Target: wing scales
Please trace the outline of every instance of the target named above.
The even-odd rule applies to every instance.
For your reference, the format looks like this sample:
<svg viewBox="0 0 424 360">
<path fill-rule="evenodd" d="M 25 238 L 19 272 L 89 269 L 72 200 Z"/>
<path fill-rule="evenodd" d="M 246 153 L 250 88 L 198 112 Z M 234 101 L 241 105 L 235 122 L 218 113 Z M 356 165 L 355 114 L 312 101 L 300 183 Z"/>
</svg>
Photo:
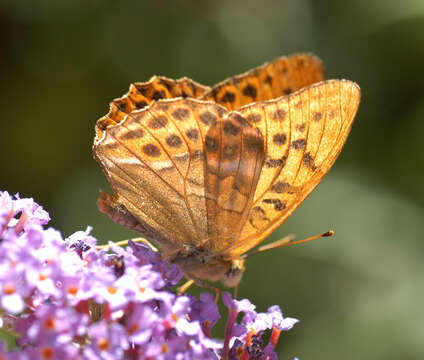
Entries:
<svg viewBox="0 0 424 360">
<path fill-rule="evenodd" d="M 267 123 L 271 123 L 271 113 L 277 103 L 279 110 L 287 111 L 285 118 L 280 121 L 290 123 L 290 132 L 287 136 L 286 160 L 278 166 L 277 175 L 271 180 L 271 176 L 264 171 L 258 182 L 268 183 L 265 192 L 263 186 L 257 188 L 254 202 L 250 211 L 249 218 L 244 227 L 239 241 L 236 242 L 222 254 L 231 258 L 239 256 L 258 244 L 286 219 L 305 199 L 329 170 L 339 153 L 350 130 L 359 103 L 360 95 L 359 87 L 350 81 L 342 80 L 329 80 L 304 89 L 287 97 L 261 105 L 255 104 L 239 109 L 242 114 L 260 111 L 262 106 L 267 115 L 266 119 Z M 267 157 L 271 151 L 268 146 L 267 151 Z M 270 133 L 268 132 L 268 145 Z"/>
<path fill-rule="evenodd" d="M 206 103 L 191 99 L 177 99 L 156 102 L 144 110 L 131 112 L 118 126 L 111 126 L 102 132 L 102 136 L 95 142 L 94 152 L 104 169 L 118 198 L 114 202 L 115 207 L 121 206 L 129 210 L 134 217 L 156 229 L 171 242 L 177 244 L 195 244 L 201 242 L 202 234 L 206 234 L 206 226 L 204 190 L 203 134 L 212 126 L 213 122 L 202 121 Z M 209 120 L 214 116 L 217 121 L 220 112 L 226 111 L 217 105 L 209 104 Z"/>
<path fill-rule="evenodd" d="M 121 97 L 113 100 L 110 104 L 110 109 L 108 114 L 102 118 L 98 120 L 96 127 L 96 133 L 98 137 L 102 137 L 102 131 L 109 126 L 115 125 L 124 119 L 124 117 L 134 111 L 142 109 L 154 102 L 163 99 L 172 99 L 178 97 L 189 98 L 198 98 L 211 89 L 185 77 L 175 80 L 160 76 L 154 76 L 147 82 L 138 82 L 130 85 L 128 93 Z"/>
<path fill-rule="evenodd" d="M 258 130 L 253 127 L 237 112 L 232 112 L 218 121 L 216 125 L 210 128 L 205 139 L 205 192 L 207 211 L 208 228 L 207 239 L 203 246 L 214 253 L 228 247 L 238 239 L 243 225 L 246 220 L 253 198 L 254 193 L 262 166 L 264 153 L 262 136 Z"/>
<path fill-rule="evenodd" d="M 250 103 L 274 99 L 291 93 L 301 88 L 323 80 L 322 61 L 312 54 L 296 54 L 286 57 L 281 57 L 245 73 L 230 78 L 216 85 L 200 97 L 205 100 L 211 100 L 226 107 L 229 110 L 233 110 Z"/>
</svg>

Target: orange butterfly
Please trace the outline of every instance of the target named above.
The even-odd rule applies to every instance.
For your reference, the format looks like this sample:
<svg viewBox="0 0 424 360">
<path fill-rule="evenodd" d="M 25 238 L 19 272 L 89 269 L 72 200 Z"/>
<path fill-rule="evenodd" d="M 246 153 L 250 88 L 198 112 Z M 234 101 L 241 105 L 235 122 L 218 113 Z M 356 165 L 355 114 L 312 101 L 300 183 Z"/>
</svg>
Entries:
<svg viewBox="0 0 424 360">
<path fill-rule="evenodd" d="M 287 57 L 283 57 L 242 74 L 228 79 L 210 88 L 199 84 L 187 78 L 176 80 L 155 76 L 149 82 L 131 84 L 128 94 L 111 102 L 109 114 L 98 120 L 93 150 L 95 158 L 101 164 L 114 192 L 113 196 L 103 193 L 98 203 L 99 209 L 117 223 L 151 238 L 172 261 L 180 265 L 187 278 L 195 280 L 221 281 L 227 286 L 236 288 L 242 276 L 246 252 L 260 243 L 298 207 L 327 173 L 337 157 L 348 135 L 360 101 L 360 89 L 355 83 L 345 80 L 323 80 L 322 62 L 312 54 L 297 54 Z"/>
</svg>

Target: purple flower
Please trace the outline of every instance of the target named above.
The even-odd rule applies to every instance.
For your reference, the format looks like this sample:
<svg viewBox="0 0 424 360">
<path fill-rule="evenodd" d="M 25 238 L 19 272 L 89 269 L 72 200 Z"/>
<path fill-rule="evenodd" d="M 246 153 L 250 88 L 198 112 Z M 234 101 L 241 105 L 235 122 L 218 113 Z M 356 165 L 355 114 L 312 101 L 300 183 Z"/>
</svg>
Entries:
<svg viewBox="0 0 424 360">
<path fill-rule="evenodd" d="M 24 224 L 22 224 L 25 230 L 35 224 L 42 225 L 46 225 L 50 221 L 50 217 L 48 213 L 39 205 L 31 198 L 27 198 L 21 199 L 19 195 L 20 194 L 16 194 L 13 208 L 15 212 L 15 215 L 21 213 L 21 217 L 27 217 Z M 18 224 L 21 220 L 21 218 L 19 220 L 15 219 L 11 220 L 10 225 L 11 226 L 19 225 Z"/>
<path fill-rule="evenodd" d="M 88 359 L 108 359 L 112 360 L 119 359 L 123 359 L 125 352 L 130 346 L 128 339 L 128 336 L 123 326 L 117 323 L 107 324 L 103 322 L 96 323 L 90 326 L 88 333 L 91 342 L 84 349 L 84 356 Z"/>
<path fill-rule="evenodd" d="M 87 315 L 79 313 L 70 307 L 59 307 L 49 304 L 43 304 L 37 308 L 30 316 L 22 317 L 17 321 L 16 330 L 25 336 L 20 342 L 24 339 L 26 343 L 37 345 L 53 345 L 70 343 L 74 338 L 82 336 L 85 334 L 89 319 Z"/>
<path fill-rule="evenodd" d="M 131 309 L 127 309 L 126 313 L 128 314 L 125 324 L 126 329 L 128 336 L 130 342 L 134 344 L 143 346 L 145 344 L 152 338 L 155 327 L 160 322 L 160 318 L 150 306 L 145 306 L 142 304 L 134 304 Z"/>
<path fill-rule="evenodd" d="M 233 299 L 229 293 L 225 292 L 222 294 L 224 305 L 229 308 L 229 313 L 226 330 L 226 337 L 224 341 L 223 356 L 229 355 L 230 357 L 235 359 L 248 357 L 274 359 L 276 356 L 274 349 L 278 341 L 279 336 L 282 330 L 290 330 L 299 320 L 292 318 L 283 318 L 282 312 L 278 306 L 271 306 L 266 313 L 257 313 L 253 304 L 248 299 L 237 300 Z M 265 346 L 262 336 L 266 330 L 272 330 L 269 343 Z M 236 318 L 240 312 L 245 313 L 240 324 L 236 323 Z"/>
<path fill-rule="evenodd" d="M 217 305 L 215 302 L 215 298 L 212 294 L 204 292 L 200 294 L 200 299 L 198 300 L 192 296 L 191 301 L 191 308 L 188 314 L 189 318 L 193 321 L 194 320 L 199 321 L 202 325 L 204 333 L 209 337 L 211 337 L 211 331 L 220 318 L 221 316 L 219 313 Z"/>
<path fill-rule="evenodd" d="M 275 305 L 270 307 L 269 306 L 267 313 L 269 317 L 272 322 L 272 326 L 278 329 L 279 330 L 289 331 L 295 324 L 299 322 L 299 320 L 294 318 L 290 318 L 290 317 L 283 318 L 283 315 L 279 306 Z"/>
<path fill-rule="evenodd" d="M 65 241 L 66 241 L 70 249 L 74 249 L 81 258 L 83 258 L 83 255 L 89 251 L 95 249 L 97 244 L 97 240 L 93 237 L 89 235 L 92 229 L 89 225 L 85 231 L 78 231 L 69 236 Z"/>
<path fill-rule="evenodd" d="M 4 232 L 7 228 L 9 224 L 10 221 L 14 215 L 13 205 L 13 201 L 9 194 L 6 192 L 0 192 L 0 239 L 1 239 Z"/>
<path fill-rule="evenodd" d="M 45 227 L 51 217 L 32 199 L 21 199 L 17 194 L 14 198 L 6 192 L 0 192 L 0 302 L 0 310 L 4 330 L 17 337 L 18 351 L 6 351 L 0 342 L 0 358 L 21 359 L 51 359 L 55 358 L 72 359 L 224 359 L 276 359 L 274 350 L 280 332 L 291 328 L 298 320 L 291 318 L 284 318 L 278 306 L 270 307 L 266 313 L 257 313 L 253 304 L 248 299 L 236 300 L 227 292 L 222 293 L 222 300 L 229 309 L 224 342 L 212 338 L 211 330 L 221 317 L 213 294 L 202 293 L 199 299 L 189 295 L 178 296 L 172 288 L 180 282 L 183 275 L 180 267 L 162 260 L 161 255 L 145 245 L 131 241 L 126 249 L 113 245 L 108 249 L 98 250 L 96 239 L 90 235 L 91 228 L 76 232 L 64 240 L 60 232 L 52 228 Z M 262 335 L 267 331 L 271 331 L 270 341 L 265 345 Z M 241 321 L 237 322 L 238 313 L 244 313 Z"/>
<path fill-rule="evenodd" d="M 8 226 L 14 228 L 15 233 L 18 234 L 24 229 L 26 230 L 35 224 L 42 225 L 46 225 L 50 220 L 49 214 L 31 198 L 27 198 L 21 199 L 17 193 L 14 200 L 7 192 L 0 192 L 0 239 Z"/>
</svg>

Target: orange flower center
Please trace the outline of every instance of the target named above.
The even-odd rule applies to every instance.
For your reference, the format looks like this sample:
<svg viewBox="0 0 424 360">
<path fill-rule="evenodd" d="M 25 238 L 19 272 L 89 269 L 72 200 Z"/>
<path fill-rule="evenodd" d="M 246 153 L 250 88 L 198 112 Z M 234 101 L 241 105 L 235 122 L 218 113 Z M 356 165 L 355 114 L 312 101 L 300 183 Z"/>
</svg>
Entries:
<svg viewBox="0 0 424 360">
<path fill-rule="evenodd" d="M 47 276 L 43 274 L 40 273 L 39 276 L 39 280 L 42 281 L 46 280 L 47 278 Z"/>
<path fill-rule="evenodd" d="M 55 326 L 55 318 L 51 317 L 47 319 L 46 319 L 44 323 L 44 327 L 49 330 L 54 330 Z"/>
<path fill-rule="evenodd" d="M 174 313 L 173 312 L 171 316 L 174 321 L 177 322 L 178 318 L 178 316 Z"/>
<path fill-rule="evenodd" d="M 99 339 L 97 343 L 98 347 L 101 351 L 104 351 L 109 349 L 109 341 L 107 339 L 103 338 Z"/>
<path fill-rule="evenodd" d="M 4 294 L 9 295 L 14 294 L 16 290 L 16 286 L 13 284 L 9 284 L 11 283 L 7 284 L 6 284 L 3 289 Z"/>
<path fill-rule="evenodd" d="M 109 293 L 113 295 L 117 292 L 117 288 L 111 286 L 110 285 L 107 289 Z"/>
<path fill-rule="evenodd" d="M 52 348 L 48 347 L 46 347 L 42 349 L 41 354 L 42 358 L 45 359 L 52 359 L 53 357 L 53 352 Z"/>
<path fill-rule="evenodd" d="M 131 334 L 135 333 L 139 328 L 138 324 L 137 323 L 133 323 L 135 324 L 132 324 L 128 331 Z"/>
<path fill-rule="evenodd" d="M 78 292 L 78 288 L 75 286 L 70 286 L 68 289 L 68 293 L 72 295 L 76 295 Z"/>
</svg>

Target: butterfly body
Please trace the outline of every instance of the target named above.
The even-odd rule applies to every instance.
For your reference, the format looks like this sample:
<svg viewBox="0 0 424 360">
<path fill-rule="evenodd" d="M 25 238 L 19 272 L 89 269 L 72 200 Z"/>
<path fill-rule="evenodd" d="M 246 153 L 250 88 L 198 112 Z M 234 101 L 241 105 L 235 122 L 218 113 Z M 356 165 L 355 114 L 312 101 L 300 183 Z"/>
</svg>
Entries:
<svg viewBox="0 0 424 360">
<path fill-rule="evenodd" d="M 207 280 L 211 282 L 221 281 L 228 287 L 234 287 L 238 285 L 244 271 L 244 261 L 242 258 L 232 259 L 227 259 L 201 246 L 187 245 L 179 246 L 177 241 L 165 238 L 153 229 L 136 218 L 127 210 L 123 207 L 122 202 L 114 196 L 102 192 L 102 196 L 98 202 L 98 208 L 118 224 L 142 234 L 154 240 L 164 254 L 172 254 L 169 258 L 171 262 L 178 264 L 183 270 L 186 277 L 200 282 Z M 207 243 L 206 238 L 200 243 Z"/>
<path fill-rule="evenodd" d="M 99 120 L 96 126 L 96 137 L 93 148 L 95 157 L 102 166 L 114 191 L 113 195 L 103 194 L 98 208 L 119 224 L 136 231 L 152 239 L 170 260 L 180 265 L 187 277 L 196 280 L 222 281 L 229 287 L 237 286 L 244 269 L 243 254 L 259 243 L 284 221 L 310 193 L 328 171 L 340 151 L 349 132 L 359 101 L 360 92 L 356 84 L 345 80 L 322 81 L 322 64 L 315 56 L 305 53 L 282 58 L 209 88 L 187 79 L 173 80 L 155 76 L 148 82 L 131 85 L 129 93 L 113 102 L 109 114 Z"/>
</svg>

